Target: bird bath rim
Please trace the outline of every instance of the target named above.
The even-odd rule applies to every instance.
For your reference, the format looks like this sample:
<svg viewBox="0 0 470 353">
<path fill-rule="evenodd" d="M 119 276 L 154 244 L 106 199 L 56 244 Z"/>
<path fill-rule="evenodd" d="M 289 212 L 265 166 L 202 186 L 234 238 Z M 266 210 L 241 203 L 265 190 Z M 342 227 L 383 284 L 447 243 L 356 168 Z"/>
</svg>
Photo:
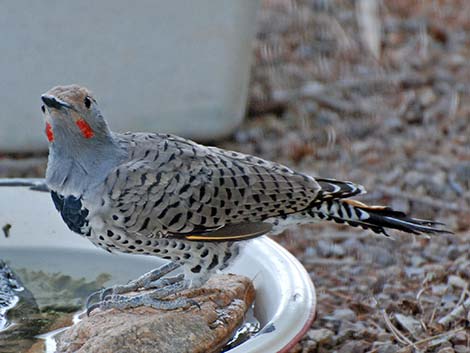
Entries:
<svg viewBox="0 0 470 353">
<path fill-rule="evenodd" d="M 244 343 L 227 352 L 236 353 L 286 352 L 296 344 L 310 327 L 315 318 L 316 306 L 316 296 L 314 287 L 309 275 L 297 259 L 285 249 L 269 238 L 264 236 L 249 241 L 244 248 L 240 257 L 233 265 L 229 272 L 245 275 L 253 280 L 257 295 L 255 307 L 255 315 L 261 323 L 261 331 Z M 99 252 L 106 256 L 114 256 L 94 247 L 89 241 L 68 230 L 55 209 L 48 193 L 30 190 L 16 185 L 29 185 L 33 184 L 37 187 L 41 185 L 41 179 L 0 179 L 0 186 L 8 186 L 0 189 L 0 227 L 6 224 L 11 224 L 11 236 L 7 238 L 0 236 L 0 258 L 7 256 L 9 248 L 31 248 L 69 249 Z M 143 259 L 142 255 L 122 255 L 131 259 Z M 155 264 L 155 257 L 144 256 L 146 260 Z M 33 232 L 35 236 L 27 236 Z"/>
</svg>

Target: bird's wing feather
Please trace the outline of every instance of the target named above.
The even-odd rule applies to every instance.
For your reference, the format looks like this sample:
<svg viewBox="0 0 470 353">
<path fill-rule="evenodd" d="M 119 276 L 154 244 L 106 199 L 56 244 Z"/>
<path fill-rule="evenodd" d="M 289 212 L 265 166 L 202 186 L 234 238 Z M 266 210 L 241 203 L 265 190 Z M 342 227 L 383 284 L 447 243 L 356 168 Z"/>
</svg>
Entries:
<svg viewBox="0 0 470 353">
<path fill-rule="evenodd" d="M 188 240 L 197 241 L 211 241 L 215 242 L 222 241 L 237 241 L 250 239 L 268 233 L 273 228 L 272 224 L 262 222 L 250 223 L 228 224 L 216 230 L 202 233 L 178 235 L 173 237 L 183 237 Z"/>
<path fill-rule="evenodd" d="M 226 225 L 233 224 L 259 222 L 270 217 L 297 212 L 308 207 L 321 188 L 313 178 L 293 171 L 282 165 L 239 153 L 222 150 L 214 147 L 205 147 L 184 139 L 172 135 L 150 134 L 129 134 L 122 137 L 129 153 L 129 159 L 110 173 L 105 181 L 110 197 L 110 206 L 113 212 L 118 213 L 119 222 L 124 222 L 127 231 L 151 235 L 157 230 L 166 235 L 179 234 L 199 234 L 215 231 Z"/>
</svg>

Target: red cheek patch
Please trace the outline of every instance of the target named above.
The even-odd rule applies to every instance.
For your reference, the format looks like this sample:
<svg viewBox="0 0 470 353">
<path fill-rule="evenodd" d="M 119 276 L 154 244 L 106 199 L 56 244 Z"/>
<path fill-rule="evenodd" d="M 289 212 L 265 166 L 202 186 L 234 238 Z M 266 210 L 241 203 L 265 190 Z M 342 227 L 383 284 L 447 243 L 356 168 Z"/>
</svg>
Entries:
<svg viewBox="0 0 470 353">
<path fill-rule="evenodd" d="M 94 136 L 94 133 L 92 129 L 86 121 L 82 119 L 80 119 L 76 121 L 76 124 L 79 128 L 83 136 L 84 137 L 88 139 Z"/>
<path fill-rule="evenodd" d="M 46 122 L 46 126 L 45 130 L 48 141 L 51 142 L 54 140 L 54 135 L 50 123 Z"/>
</svg>

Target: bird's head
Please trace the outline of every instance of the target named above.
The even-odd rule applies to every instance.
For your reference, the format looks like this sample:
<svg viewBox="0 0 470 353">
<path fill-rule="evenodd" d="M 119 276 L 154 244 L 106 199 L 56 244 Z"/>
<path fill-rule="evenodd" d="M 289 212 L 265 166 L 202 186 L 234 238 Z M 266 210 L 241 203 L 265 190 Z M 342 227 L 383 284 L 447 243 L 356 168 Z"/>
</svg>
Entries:
<svg viewBox="0 0 470 353">
<path fill-rule="evenodd" d="M 105 121 L 101 114 L 96 101 L 89 90 L 78 85 L 69 85 L 65 86 L 57 86 L 51 89 L 41 96 L 43 104 L 41 108 L 46 120 L 46 135 L 51 144 L 57 140 L 82 144 L 108 137 L 109 130 Z"/>
<path fill-rule="evenodd" d="M 76 84 L 66 86 L 56 86 L 41 96 L 43 104 L 41 108 L 45 118 L 46 128 L 46 134 L 49 141 L 49 152 L 48 165 L 46 173 L 46 181 L 49 188 L 65 194 L 82 195 L 91 183 L 97 183 L 103 180 L 113 168 L 127 158 L 127 151 L 122 148 L 115 136 L 109 129 L 106 122 L 102 116 L 95 100 L 89 90 Z"/>
</svg>

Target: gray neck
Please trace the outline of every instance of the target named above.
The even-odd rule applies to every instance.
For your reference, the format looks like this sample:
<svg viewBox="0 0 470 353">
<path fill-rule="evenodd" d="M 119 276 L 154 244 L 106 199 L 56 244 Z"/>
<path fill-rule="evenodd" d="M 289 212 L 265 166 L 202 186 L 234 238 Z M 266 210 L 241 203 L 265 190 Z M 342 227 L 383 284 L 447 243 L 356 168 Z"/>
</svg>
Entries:
<svg viewBox="0 0 470 353">
<path fill-rule="evenodd" d="M 106 137 L 94 138 L 87 140 L 85 144 L 72 136 L 64 138 L 62 134 L 55 134 L 56 138 L 50 145 L 48 163 L 46 174 L 46 181 L 49 188 L 63 195 L 73 195 L 78 197 L 102 182 L 113 168 L 123 162 L 127 157 L 127 153 L 119 144 L 114 136 L 111 132 Z"/>
</svg>

